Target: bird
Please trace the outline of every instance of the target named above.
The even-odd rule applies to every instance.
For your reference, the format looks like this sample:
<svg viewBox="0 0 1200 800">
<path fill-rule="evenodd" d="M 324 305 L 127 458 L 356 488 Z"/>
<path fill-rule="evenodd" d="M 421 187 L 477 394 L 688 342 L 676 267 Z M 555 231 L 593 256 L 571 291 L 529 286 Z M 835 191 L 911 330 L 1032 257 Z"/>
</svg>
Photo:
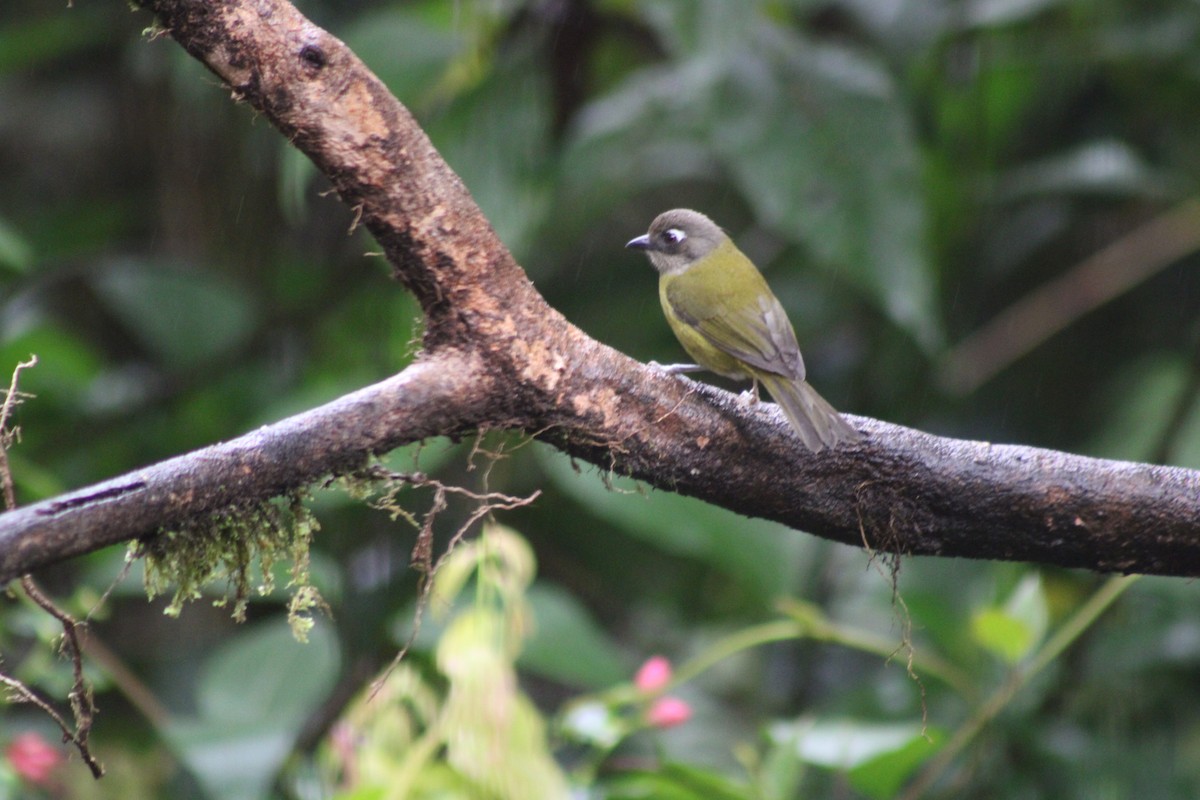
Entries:
<svg viewBox="0 0 1200 800">
<path fill-rule="evenodd" d="M 659 295 L 665 317 L 680 343 L 697 364 L 675 364 L 662 367 L 673 374 L 705 370 L 736 380 L 752 379 L 755 398 L 760 382 L 775 400 L 803 444 L 813 452 L 859 441 L 861 436 L 806 380 L 806 371 L 794 330 L 784 309 L 753 262 L 740 251 L 729 236 L 705 214 L 689 209 L 673 209 L 656 216 L 647 233 L 630 240 L 625 247 L 643 251 L 659 274 Z"/>
</svg>

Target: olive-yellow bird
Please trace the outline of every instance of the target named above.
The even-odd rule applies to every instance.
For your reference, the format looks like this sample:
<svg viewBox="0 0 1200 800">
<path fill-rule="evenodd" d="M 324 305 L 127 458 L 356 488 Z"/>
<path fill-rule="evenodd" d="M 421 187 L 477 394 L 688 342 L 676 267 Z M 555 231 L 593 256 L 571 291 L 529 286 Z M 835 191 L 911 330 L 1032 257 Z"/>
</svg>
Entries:
<svg viewBox="0 0 1200 800">
<path fill-rule="evenodd" d="M 736 247 L 730 237 L 708 217 L 690 209 L 675 209 L 660 214 L 652 223 L 647 234 L 629 241 L 626 247 L 643 250 L 660 275 L 659 296 L 668 323 L 686 351 L 699 365 L 671 365 L 667 370 L 681 372 L 703 369 L 734 379 L 748 379 L 763 384 L 780 407 L 805 446 L 814 451 L 860 440 L 860 434 L 806 382 L 805 367 L 793 328 L 783 308 L 753 263 Z"/>
</svg>

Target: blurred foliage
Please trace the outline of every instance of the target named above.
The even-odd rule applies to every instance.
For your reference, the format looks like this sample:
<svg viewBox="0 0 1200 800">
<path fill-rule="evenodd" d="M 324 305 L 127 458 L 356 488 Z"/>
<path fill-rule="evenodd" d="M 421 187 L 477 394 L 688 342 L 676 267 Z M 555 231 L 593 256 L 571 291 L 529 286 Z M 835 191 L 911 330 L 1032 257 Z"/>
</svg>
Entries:
<svg viewBox="0 0 1200 800">
<path fill-rule="evenodd" d="M 514 661 L 529 633 L 532 620 L 526 594 L 534 575 L 534 556 L 526 541 L 512 530 L 490 523 L 479 538 L 454 549 L 435 574 L 430 609 L 444 623 L 433 657 L 446 686 L 442 692 L 405 661 L 391 666 L 379 682 L 366 689 L 334 729 L 323 755 L 339 786 L 336 797 L 493 797 L 499 800 L 566 796 L 567 780 L 549 752 L 542 716 L 518 687 Z M 469 582 L 477 597 L 449 613 Z"/>
<path fill-rule="evenodd" d="M 960 343 L 1049 281 L 1064 280 L 1082 300 L 1095 291 L 1076 266 L 1194 196 L 1200 159 L 1200 6 L 1189 0 L 427 0 L 396 2 L 310 0 L 301 9 L 350 44 L 412 109 L 551 303 L 593 336 L 644 361 L 680 356 L 659 312 L 651 269 L 621 247 L 665 207 L 695 206 L 721 222 L 764 271 L 793 318 L 815 384 L 837 407 L 941 433 L 1200 467 L 1200 274 L 1195 253 L 1164 264 L 1098 308 L 1046 307 L 1039 322 L 1057 331 L 1011 363 L 977 355 L 973 390 L 953 374 Z M 1192 583 L 1157 578 L 1112 585 L 1092 575 L 1018 565 L 902 559 L 897 597 L 886 569 L 865 553 L 616 480 L 513 435 L 408 448 L 386 460 L 477 491 L 545 492 L 533 506 L 502 514 L 530 543 L 540 577 L 511 597 L 531 622 L 519 651 L 487 649 L 492 634 L 454 635 L 453 620 L 497 613 L 496 600 L 469 589 L 441 622 L 428 613 L 412 650 L 374 702 L 356 700 L 345 714 L 378 734 L 340 742 L 384 778 L 436 716 L 469 731 L 484 687 L 446 662 L 447 648 L 511 681 L 500 696 L 520 705 L 520 730 L 504 741 L 537 763 L 523 778 L 561 773 L 589 797 L 756 798 L 921 796 L 1190 798 L 1200 794 L 1200 632 Z M 143 37 L 150 18 L 119 3 L 9 0 L 0 29 L 0 363 L 6 370 L 35 352 L 41 363 L 22 375 L 21 442 L 10 452 L 20 502 L 34 501 L 273 421 L 400 370 L 414 351 L 419 311 L 369 252 L 377 249 L 306 161 L 169 40 Z M 324 771 L 343 707 L 387 665 L 411 632 L 419 576 L 408 566 L 418 530 L 337 491 L 316 492 L 311 580 L 332 608 L 303 647 L 289 639 L 283 591 L 249 599 L 246 626 L 202 601 L 165 620 L 166 601 L 146 602 L 138 565 L 100 602 L 125 566 L 121 547 L 75 560 L 40 577 L 70 610 L 92 621 L 91 673 L 101 711 L 92 739 L 112 776 L 95 785 L 75 759 L 52 790 L 65 797 L 319 797 L 335 791 Z M 57 624 L 14 595 L 0 605 L 2 668 L 62 700 L 70 668 L 53 656 Z M 644 730 L 616 711 L 635 667 L 655 652 L 670 656 L 691 720 L 669 730 Z M 426 785 L 456 797 L 503 797 L 482 761 L 440 734 L 424 761 Z M 58 736 L 32 708 L 0 706 L 0 748 L 25 731 Z M 458 497 L 434 521 L 439 549 L 476 508 Z M 35 792 L 0 758 L 0 798 Z M 398 499 L 419 518 L 436 503 L 430 488 L 411 488 Z M 1141 271 L 1142 251 L 1109 262 L 1106 280 Z M 590 701 L 592 727 L 568 714 Z M 534 730 L 551 725 L 540 755 Z"/>
</svg>

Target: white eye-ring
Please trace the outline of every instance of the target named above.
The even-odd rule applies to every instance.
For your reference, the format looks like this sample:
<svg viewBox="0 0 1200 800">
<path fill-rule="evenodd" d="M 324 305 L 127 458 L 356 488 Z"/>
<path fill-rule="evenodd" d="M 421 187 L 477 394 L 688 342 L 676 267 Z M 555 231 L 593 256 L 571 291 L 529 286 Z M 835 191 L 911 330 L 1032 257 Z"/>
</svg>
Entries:
<svg viewBox="0 0 1200 800">
<path fill-rule="evenodd" d="M 664 230 L 663 237 L 668 243 L 675 245 L 683 241 L 687 238 L 685 233 L 681 230 L 677 228 L 672 228 L 665 231 Z"/>
</svg>

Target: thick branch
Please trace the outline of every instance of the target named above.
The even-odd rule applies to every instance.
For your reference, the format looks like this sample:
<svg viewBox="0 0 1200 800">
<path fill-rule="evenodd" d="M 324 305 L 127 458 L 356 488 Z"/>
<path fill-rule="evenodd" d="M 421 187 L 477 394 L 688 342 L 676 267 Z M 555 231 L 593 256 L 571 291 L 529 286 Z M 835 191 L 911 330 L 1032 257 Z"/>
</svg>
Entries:
<svg viewBox="0 0 1200 800">
<path fill-rule="evenodd" d="M 126 540 L 140 538 L 209 513 L 268 498 L 308 485 L 324 476 L 348 472 L 364 465 L 369 454 L 386 452 L 406 443 L 475 427 L 488 407 L 489 386 L 481 377 L 477 359 L 445 351 L 414 364 L 399 375 L 273 425 L 266 426 L 230 442 L 218 444 L 59 497 L 0 515 L 0 585 L 34 569 Z"/>
<path fill-rule="evenodd" d="M 1200 472 L 1099 460 L 1048 451 L 950 440 L 871 420 L 852 419 L 867 435 L 864 444 L 814 456 L 797 443 L 773 405 L 745 409 L 727 393 L 646 368 L 586 336 L 545 304 L 408 113 L 344 45 L 306 20 L 283 0 L 143 0 L 173 37 L 226 81 L 315 161 L 382 244 L 398 278 L 417 295 L 427 315 L 426 357 L 394 379 L 254 434 L 58 499 L 0 516 L 0 579 L 217 508 L 258 500 L 362 463 L 367 454 L 426 436 L 456 434 L 478 426 L 523 428 L 593 463 L 751 515 L 773 519 L 833 539 L 892 552 L 1024 560 L 1095 569 L 1200 576 Z"/>
<path fill-rule="evenodd" d="M 591 396 L 613 415 L 592 426 L 558 424 L 542 432 L 542 437 L 587 460 L 633 474 L 658 487 L 683 492 L 751 516 L 764 517 L 850 544 L 891 552 L 1033 561 L 1100 570 L 1175 575 L 1200 575 L 1199 473 L 1183 469 L 1100 460 L 1034 448 L 947 439 L 863 418 L 853 420 L 867 435 L 865 445 L 817 457 L 798 444 L 775 405 L 748 410 L 729 392 L 663 374 L 610 351 L 603 361 L 624 367 Z M 482 424 L 530 428 L 532 418 L 494 418 L 494 383 L 488 382 L 478 360 L 443 353 L 415 364 L 396 377 L 255 432 L 68 495 L 0 515 L 0 583 L 29 570 L 122 540 L 144 536 L 188 518 L 294 489 L 326 475 L 361 467 L 366 456 L 435 435 L 464 433 Z"/>
</svg>

